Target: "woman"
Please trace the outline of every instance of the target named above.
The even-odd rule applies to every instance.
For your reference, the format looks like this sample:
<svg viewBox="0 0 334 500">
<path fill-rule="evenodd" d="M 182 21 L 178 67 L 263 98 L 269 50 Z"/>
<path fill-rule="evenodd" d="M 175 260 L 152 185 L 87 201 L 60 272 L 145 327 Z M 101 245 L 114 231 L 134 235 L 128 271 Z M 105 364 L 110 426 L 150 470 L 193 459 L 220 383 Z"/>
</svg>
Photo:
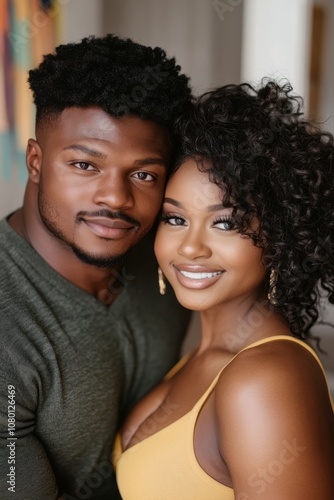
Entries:
<svg viewBox="0 0 334 500">
<path fill-rule="evenodd" d="M 312 326 L 318 317 L 317 304 L 320 292 L 334 302 L 334 265 L 333 250 L 334 228 L 334 155 L 333 138 L 328 134 L 321 133 L 302 118 L 299 98 L 292 97 L 289 85 L 280 86 L 274 82 L 265 82 L 257 92 L 247 84 L 226 86 L 202 96 L 189 116 L 180 121 L 177 132 L 181 143 L 175 170 L 168 183 L 155 248 L 161 270 L 172 286 L 180 303 L 187 308 L 200 311 L 202 334 L 198 347 L 175 367 L 162 383 L 138 404 L 126 420 L 116 446 L 117 478 L 122 497 L 126 500 L 230 499 L 245 500 L 334 500 L 334 424 L 332 404 L 321 364 L 307 341 Z M 164 293 L 163 276 L 160 270 L 159 282 Z"/>
</svg>

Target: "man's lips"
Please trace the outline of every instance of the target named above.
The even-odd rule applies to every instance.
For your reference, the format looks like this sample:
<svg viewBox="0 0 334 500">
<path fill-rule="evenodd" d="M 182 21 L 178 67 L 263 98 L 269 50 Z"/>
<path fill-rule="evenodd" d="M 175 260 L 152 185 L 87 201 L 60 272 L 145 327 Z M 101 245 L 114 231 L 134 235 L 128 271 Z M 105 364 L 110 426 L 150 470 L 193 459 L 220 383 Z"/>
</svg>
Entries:
<svg viewBox="0 0 334 500">
<path fill-rule="evenodd" d="M 83 219 L 86 223 L 90 223 L 95 225 L 99 225 L 111 228 L 124 229 L 130 229 L 134 227 L 134 225 L 121 219 L 114 219 L 99 217 L 101 218 L 87 218 L 87 217 Z"/>
<path fill-rule="evenodd" d="M 113 239 L 117 239 L 121 238 L 131 230 L 133 229 L 137 229 L 137 226 L 121 219 L 114 219 L 99 217 L 101 218 L 88 218 L 86 217 L 81 219 L 91 230 L 95 234 L 104 238 Z"/>
</svg>

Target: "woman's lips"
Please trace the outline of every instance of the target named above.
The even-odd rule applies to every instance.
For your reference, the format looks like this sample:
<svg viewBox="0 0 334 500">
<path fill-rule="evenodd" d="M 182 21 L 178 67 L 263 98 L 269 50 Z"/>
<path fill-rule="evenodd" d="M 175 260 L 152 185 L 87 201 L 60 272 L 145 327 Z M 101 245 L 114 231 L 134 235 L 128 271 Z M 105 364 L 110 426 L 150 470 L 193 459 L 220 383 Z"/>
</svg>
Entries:
<svg viewBox="0 0 334 500">
<path fill-rule="evenodd" d="M 178 265 L 174 267 L 176 271 L 176 276 L 178 280 L 181 285 L 187 288 L 201 289 L 206 288 L 210 286 L 216 282 L 220 277 L 224 271 L 223 270 L 209 269 L 203 266 L 198 266 Z"/>
</svg>

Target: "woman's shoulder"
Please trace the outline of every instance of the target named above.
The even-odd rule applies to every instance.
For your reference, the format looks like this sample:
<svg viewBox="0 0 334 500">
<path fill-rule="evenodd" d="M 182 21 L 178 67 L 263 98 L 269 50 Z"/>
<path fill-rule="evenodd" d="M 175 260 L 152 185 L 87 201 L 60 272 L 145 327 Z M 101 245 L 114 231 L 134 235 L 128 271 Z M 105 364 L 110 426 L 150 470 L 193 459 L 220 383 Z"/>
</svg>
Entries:
<svg viewBox="0 0 334 500">
<path fill-rule="evenodd" d="M 334 435 L 333 412 L 324 373 L 317 359 L 308 348 L 301 343 L 280 339 L 280 340 L 261 343 L 239 353 L 220 375 L 214 393 L 214 402 L 219 451 L 228 465 L 237 486 L 236 491 L 246 491 L 253 499 L 256 484 L 266 489 L 267 498 L 286 498 L 286 485 L 296 484 L 296 497 L 290 492 L 289 498 L 301 498 L 300 493 L 306 494 L 303 498 L 314 498 L 316 486 L 309 487 L 308 481 L 317 477 L 325 482 L 328 467 L 334 466 Z M 268 481 L 262 476 L 262 472 L 267 474 Z M 318 457 L 316 464 L 313 457 Z"/>
<path fill-rule="evenodd" d="M 322 365 L 315 352 L 303 341 L 287 336 L 277 336 L 268 338 L 250 345 L 237 354 L 222 372 L 219 378 L 216 391 L 219 396 L 221 392 L 225 395 L 228 391 L 233 390 L 235 397 L 239 392 L 241 396 L 244 391 L 262 391 L 277 394 L 278 398 L 284 388 L 284 394 L 291 394 L 310 393 L 314 391 L 319 395 L 319 389 L 324 390 L 324 395 L 328 398 L 328 389 Z"/>
</svg>

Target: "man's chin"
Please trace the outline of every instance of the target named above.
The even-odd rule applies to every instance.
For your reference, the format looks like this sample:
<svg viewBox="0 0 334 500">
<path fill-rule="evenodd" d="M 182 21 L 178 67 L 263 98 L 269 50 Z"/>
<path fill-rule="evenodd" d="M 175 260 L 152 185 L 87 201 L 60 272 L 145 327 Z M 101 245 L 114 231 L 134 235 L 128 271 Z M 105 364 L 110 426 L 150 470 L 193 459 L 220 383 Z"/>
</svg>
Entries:
<svg viewBox="0 0 334 500">
<path fill-rule="evenodd" d="M 118 267 L 124 265 L 128 252 L 122 254 L 114 255 L 99 256 L 95 254 L 91 254 L 83 251 L 77 247 L 72 245 L 72 249 L 77 258 L 82 262 L 89 265 L 102 269 L 106 269 Z"/>
</svg>

